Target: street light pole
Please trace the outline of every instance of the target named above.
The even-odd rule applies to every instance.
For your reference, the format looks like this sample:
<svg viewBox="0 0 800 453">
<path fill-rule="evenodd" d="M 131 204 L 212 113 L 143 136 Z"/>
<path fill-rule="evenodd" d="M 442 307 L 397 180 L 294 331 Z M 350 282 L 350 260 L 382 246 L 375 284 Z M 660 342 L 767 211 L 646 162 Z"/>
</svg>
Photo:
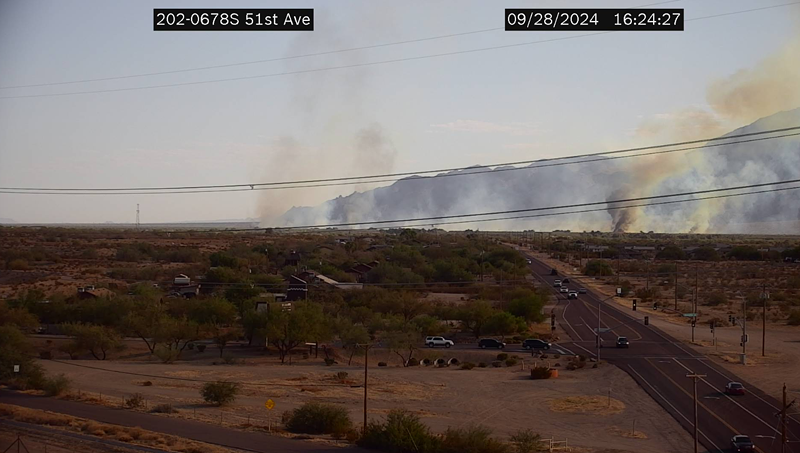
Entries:
<svg viewBox="0 0 800 453">
<path fill-rule="evenodd" d="M 767 306 L 767 300 L 769 296 L 766 289 L 766 285 L 764 283 L 761 296 L 763 304 L 762 325 L 762 357 L 766 356 L 765 355 L 765 342 L 766 328 Z"/>
<path fill-rule="evenodd" d="M 598 364 L 600 360 L 600 356 L 601 334 L 600 330 L 601 328 L 601 307 L 602 303 L 598 301 L 598 321 L 596 341 L 596 356 Z"/>
<path fill-rule="evenodd" d="M 694 412 L 694 424 L 693 428 L 694 446 L 694 453 L 698 453 L 698 412 L 697 408 L 698 404 L 697 397 L 697 379 L 706 377 L 706 375 L 692 374 L 687 374 L 686 377 L 693 379 L 693 390 Z"/>
<path fill-rule="evenodd" d="M 365 348 L 364 383 L 364 391 L 363 414 L 363 435 L 366 435 L 367 425 L 367 418 L 368 396 L 368 359 L 369 349 L 373 346 L 370 344 L 362 344 L 357 346 L 362 346 Z"/>
</svg>

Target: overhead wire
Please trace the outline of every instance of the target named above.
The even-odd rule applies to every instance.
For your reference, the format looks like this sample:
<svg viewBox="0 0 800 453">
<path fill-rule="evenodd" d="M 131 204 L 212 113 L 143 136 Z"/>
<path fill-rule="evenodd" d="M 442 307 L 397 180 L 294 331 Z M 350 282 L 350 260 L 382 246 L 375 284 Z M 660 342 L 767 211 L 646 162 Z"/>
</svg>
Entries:
<svg viewBox="0 0 800 453">
<path fill-rule="evenodd" d="M 135 195 L 150 194 L 244 192 L 255 190 L 272 190 L 338 186 L 359 183 L 366 184 L 405 181 L 430 181 L 430 179 L 404 178 L 410 176 L 437 174 L 436 178 L 441 178 L 531 169 L 580 164 L 664 154 L 770 140 L 798 136 L 800 132 L 775 135 L 767 135 L 800 130 L 800 125 L 789 127 L 732 135 L 614 150 L 557 157 L 488 164 L 477 167 L 454 167 L 414 171 L 355 176 L 311 179 L 288 181 L 210 185 L 143 187 L 109 188 L 64 188 L 42 187 L 0 187 L 0 193 L 89 195 L 94 194 L 104 195 L 127 194 Z M 685 147 L 673 149 L 664 148 L 703 143 L 701 146 Z M 651 152 L 619 156 L 621 154 L 649 150 L 660 150 Z M 734 140 L 746 137 L 758 137 L 745 140 Z M 524 167 L 516 167 L 525 164 L 532 164 Z M 482 170 L 475 170 L 486 167 Z"/>
<path fill-rule="evenodd" d="M 132 87 L 53 93 L 1 96 L 0 99 L 11 99 L 72 96 L 116 92 L 127 92 L 181 86 L 189 86 L 248 80 L 312 73 L 379 65 L 436 58 L 448 56 L 467 54 L 534 45 L 552 42 L 576 39 L 605 34 L 614 33 L 618 31 L 602 31 L 598 32 L 553 38 L 549 39 L 485 47 L 438 53 L 352 64 L 273 73 L 256 75 L 224 78 L 200 81 L 172 83 Z M 694 21 L 747 13 L 800 4 L 800 1 L 788 3 L 704 16 L 684 20 L 684 22 Z"/>
</svg>

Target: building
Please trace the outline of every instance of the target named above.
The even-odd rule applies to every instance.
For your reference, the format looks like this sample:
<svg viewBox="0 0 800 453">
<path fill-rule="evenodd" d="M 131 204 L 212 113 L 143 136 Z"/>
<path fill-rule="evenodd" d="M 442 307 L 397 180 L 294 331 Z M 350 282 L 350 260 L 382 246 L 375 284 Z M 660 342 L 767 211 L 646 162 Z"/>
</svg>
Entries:
<svg viewBox="0 0 800 453">
<path fill-rule="evenodd" d="M 354 266 L 345 272 L 355 275 L 357 282 L 363 283 L 366 279 L 366 274 L 375 267 L 379 265 L 379 261 L 374 261 L 368 264 L 359 263 Z"/>
<path fill-rule="evenodd" d="M 288 257 L 286 259 L 285 265 L 290 266 L 298 266 L 300 263 L 301 258 L 301 254 L 294 250 L 292 250 Z"/>
<path fill-rule="evenodd" d="M 304 300 L 307 298 L 308 289 L 308 285 L 306 281 L 296 276 L 293 275 L 288 278 L 288 287 L 286 295 L 286 301 L 291 302 L 291 301 Z"/>
</svg>

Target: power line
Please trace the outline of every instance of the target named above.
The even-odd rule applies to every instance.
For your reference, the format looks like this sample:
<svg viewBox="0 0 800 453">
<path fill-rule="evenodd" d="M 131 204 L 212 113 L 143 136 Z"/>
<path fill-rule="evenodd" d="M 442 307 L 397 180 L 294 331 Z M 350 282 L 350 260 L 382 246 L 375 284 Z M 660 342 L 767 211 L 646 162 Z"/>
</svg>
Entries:
<svg viewBox="0 0 800 453">
<path fill-rule="evenodd" d="M 504 26 L 477 30 L 399 41 L 341 49 L 288 56 L 223 64 L 178 69 L 136 74 L 83 79 L 79 80 L 8 86 L 1 86 L 0 90 L 64 85 L 126 79 L 190 72 L 258 64 L 319 56 L 401 45 L 422 42 L 497 31 L 504 31 Z M 678 2 L 683 0 L 670 0 L 637 6 L 632 8 L 640 8 L 662 4 Z"/>
<path fill-rule="evenodd" d="M 435 177 L 440 178 L 542 168 L 648 156 L 746 143 L 798 136 L 800 132 L 736 141 L 727 140 L 800 130 L 800 125 L 792 127 L 734 135 L 616 150 L 540 159 L 488 164 L 481 167 L 501 167 L 458 173 L 451 172 L 466 171 L 480 167 L 456 167 L 427 170 L 345 177 L 325 178 L 291 181 L 210 185 L 119 188 L 59 188 L 37 187 L 0 187 L 0 193 L 55 194 L 85 195 L 92 194 L 102 195 L 141 194 L 198 193 L 238 192 L 256 190 L 272 190 L 306 188 L 339 186 L 357 183 L 377 183 L 422 180 L 412 178 L 404 179 L 402 177 L 441 173 Z M 603 156 L 613 156 L 618 154 L 658 149 L 662 151 L 592 159 L 585 158 Z M 667 147 L 704 143 L 700 146 L 662 150 Z M 560 162 L 575 159 L 585 159 L 571 162 Z M 514 167 L 520 165 L 541 163 L 522 167 Z M 724 143 L 713 143 L 723 140 L 727 141 Z"/>
<path fill-rule="evenodd" d="M 633 202 L 722 192 L 778 185 L 800 183 L 800 179 L 788 180 L 728 187 L 649 196 L 622 199 L 580 203 L 556 206 L 529 208 L 478 213 L 447 215 L 413 218 L 325 224 L 248 229 L 230 229 L 224 231 L 253 231 L 269 229 L 285 230 L 292 229 L 310 229 L 355 226 L 382 225 L 394 223 L 423 222 L 430 224 L 432 220 L 437 225 L 450 224 L 450 222 L 437 222 L 443 220 L 458 218 L 468 218 L 528 212 L 556 210 L 601 205 Z M 737 196 L 760 193 L 775 192 L 794 189 L 799 187 L 779 188 L 762 191 L 733 194 L 727 196 Z M 454 222 L 455 223 L 468 223 L 482 221 L 507 220 L 516 218 L 514 217 L 506 218 L 482 219 Z M 596 210 L 603 211 L 614 209 L 624 209 L 640 206 L 632 205 L 631 206 L 607 207 Z M 676 200 L 669 203 L 675 203 L 714 198 L 708 197 L 685 200 Z M 546 215 L 559 215 L 577 213 L 582 211 L 572 211 L 561 213 L 551 213 Z M 716 198 L 724 198 L 722 195 Z M 537 217 L 533 215 L 529 217 Z"/>
<path fill-rule="evenodd" d="M 353 64 L 292 71 L 288 71 L 249 76 L 215 79 L 203 81 L 185 82 L 134 87 L 79 91 L 60 93 L 2 96 L 0 99 L 11 99 L 71 96 L 115 92 L 127 92 L 181 86 L 187 86 L 258 79 L 292 75 L 313 73 L 370 66 L 428 59 L 519 47 L 558 41 L 570 40 L 611 33 L 616 33 L 616 31 L 603 31 L 578 35 L 541 40 L 494 46 L 408 57 Z M 798 2 L 789 3 L 705 16 L 684 20 L 687 22 L 752 12 L 775 8 L 800 4 L 799 0 Z"/>
</svg>

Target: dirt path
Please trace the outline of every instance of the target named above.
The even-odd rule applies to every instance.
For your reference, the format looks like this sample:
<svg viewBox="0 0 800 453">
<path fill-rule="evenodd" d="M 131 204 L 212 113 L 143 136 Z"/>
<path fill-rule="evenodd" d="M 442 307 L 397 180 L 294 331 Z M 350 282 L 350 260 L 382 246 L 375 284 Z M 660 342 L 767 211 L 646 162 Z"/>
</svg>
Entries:
<svg viewBox="0 0 800 453">
<path fill-rule="evenodd" d="M 277 451 L 286 452 L 320 452 L 361 451 L 360 449 L 339 447 L 283 438 L 266 434 L 240 431 L 199 422 L 174 418 L 159 417 L 137 412 L 110 408 L 82 403 L 35 396 L 0 390 L 0 402 L 37 409 L 45 410 L 122 426 L 137 426 L 150 431 L 173 435 L 226 447 L 264 453 Z"/>
</svg>

